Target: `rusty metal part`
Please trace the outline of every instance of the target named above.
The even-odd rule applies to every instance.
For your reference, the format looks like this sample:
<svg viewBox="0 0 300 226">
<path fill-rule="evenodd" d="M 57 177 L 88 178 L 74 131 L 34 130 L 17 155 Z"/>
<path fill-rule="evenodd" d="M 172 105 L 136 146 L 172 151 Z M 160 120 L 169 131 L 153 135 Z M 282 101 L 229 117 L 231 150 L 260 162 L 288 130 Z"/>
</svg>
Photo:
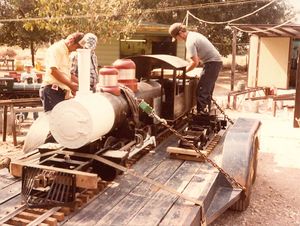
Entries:
<svg viewBox="0 0 300 226">
<path fill-rule="evenodd" d="M 75 182 L 75 175 L 64 172 L 51 171 L 27 166 L 23 166 L 22 185 L 22 198 L 28 206 L 35 207 L 61 205 L 71 205 L 75 200 L 75 193 L 76 189 Z"/>
</svg>

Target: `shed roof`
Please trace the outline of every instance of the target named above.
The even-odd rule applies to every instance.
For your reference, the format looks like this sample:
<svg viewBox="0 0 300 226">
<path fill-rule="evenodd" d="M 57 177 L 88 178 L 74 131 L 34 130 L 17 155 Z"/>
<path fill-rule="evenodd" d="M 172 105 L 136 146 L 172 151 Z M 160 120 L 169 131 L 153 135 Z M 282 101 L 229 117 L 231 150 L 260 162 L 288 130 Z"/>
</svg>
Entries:
<svg viewBox="0 0 300 226">
<path fill-rule="evenodd" d="M 300 24 L 286 24 L 282 25 L 270 24 L 232 24 L 231 27 L 244 31 L 250 34 L 253 34 L 264 37 L 289 37 L 300 38 Z"/>
</svg>

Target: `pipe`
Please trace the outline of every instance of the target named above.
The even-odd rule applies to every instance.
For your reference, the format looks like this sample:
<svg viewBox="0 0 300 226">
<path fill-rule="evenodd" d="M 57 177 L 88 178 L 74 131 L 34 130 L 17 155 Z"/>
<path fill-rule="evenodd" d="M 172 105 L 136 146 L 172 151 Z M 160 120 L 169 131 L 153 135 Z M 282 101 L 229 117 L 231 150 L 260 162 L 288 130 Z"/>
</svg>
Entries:
<svg viewBox="0 0 300 226">
<path fill-rule="evenodd" d="M 89 49 L 77 49 L 78 59 L 78 78 L 79 86 L 78 93 L 79 95 L 88 93 L 92 92 L 90 90 L 90 75 L 91 55 L 91 50 Z"/>
</svg>

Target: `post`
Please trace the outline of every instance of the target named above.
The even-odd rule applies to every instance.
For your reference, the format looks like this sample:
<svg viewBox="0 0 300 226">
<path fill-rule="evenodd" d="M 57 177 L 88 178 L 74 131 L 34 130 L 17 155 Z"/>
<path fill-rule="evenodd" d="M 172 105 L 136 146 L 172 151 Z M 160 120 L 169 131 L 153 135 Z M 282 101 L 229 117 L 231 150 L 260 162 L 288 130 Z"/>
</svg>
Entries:
<svg viewBox="0 0 300 226">
<path fill-rule="evenodd" d="M 298 128 L 300 127 L 298 121 L 299 119 L 300 121 L 300 64 L 299 66 L 300 58 L 300 52 L 299 50 L 297 62 L 296 80 L 296 93 L 295 100 L 294 117 L 294 124 L 293 122 L 294 128 Z"/>
<path fill-rule="evenodd" d="M 234 89 L 234 81 L 235 73 L 236 57 L 236 44 L 237 36 L 237 32 L 236 28 L 233 28 L 233 32 L 232 47 L 232 56 L 231 73 L 231 86 L 230 88 L 232 92 Z"/>
</svg>

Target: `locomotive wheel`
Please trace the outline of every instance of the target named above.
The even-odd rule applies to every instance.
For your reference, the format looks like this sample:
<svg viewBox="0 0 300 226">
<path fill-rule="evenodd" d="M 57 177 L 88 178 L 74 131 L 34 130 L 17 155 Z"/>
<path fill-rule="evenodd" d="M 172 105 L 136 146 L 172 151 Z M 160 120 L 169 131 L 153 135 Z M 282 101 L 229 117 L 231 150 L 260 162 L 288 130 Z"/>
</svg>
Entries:
<svg viewBox="0 0 300 226">
<path fill-rule="evenodd" d="M 250 201 L 252 186 L 253 185 L 256 178 L 257 171 L 257 167 L 258 147 L 258 137 L 256 136 L 254 137 L 253 146 L 253 153 L 251 157 L 251 161 L 250 165 L 249 174 L 246 186 L 246 190 L 242 193 L 240 199 L 229 208 L 232 210 L 239 211 L 243 211 L 247 209 L 250 203 Z"/>
</svg>

